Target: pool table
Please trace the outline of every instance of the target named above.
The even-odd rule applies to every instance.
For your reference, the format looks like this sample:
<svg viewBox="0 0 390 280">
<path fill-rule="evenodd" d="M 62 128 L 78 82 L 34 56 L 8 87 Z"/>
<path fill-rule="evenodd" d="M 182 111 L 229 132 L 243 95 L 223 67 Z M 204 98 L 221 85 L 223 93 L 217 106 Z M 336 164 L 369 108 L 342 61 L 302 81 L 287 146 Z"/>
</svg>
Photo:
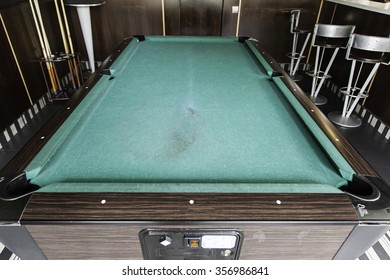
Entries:
<svg viewBox="0 0 390 280">
<path fill-rule="evenodd" d="M 0 241 L 22 259 L 355 259 L 373 244 L 390 228 L 390 202 L 389 187 L 335 128 L 256 40 L 245 37 L 181 37 L 135 36 L 125 40 L 59 111 L 44 126 L 0 173 Z"/>
</svg>

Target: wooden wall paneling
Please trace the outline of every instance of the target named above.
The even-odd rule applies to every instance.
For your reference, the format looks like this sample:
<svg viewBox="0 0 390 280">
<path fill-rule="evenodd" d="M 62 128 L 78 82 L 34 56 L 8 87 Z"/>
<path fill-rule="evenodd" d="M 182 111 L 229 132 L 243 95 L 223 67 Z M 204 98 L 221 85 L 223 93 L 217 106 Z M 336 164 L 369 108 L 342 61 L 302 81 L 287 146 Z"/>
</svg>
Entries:
<svg viewBox="0 0 390 280">
<path fill-rule="evenodd" d="M 336 5 L 333 3 L 326 2 L 323 11 L 320 23 L 347 24 L 351 24 L 356 26 L 355 32 L 359 34 L 388 37 L 390 36 L 390 16 L 341 5 Z M 390 66 L 380 66 L 379 70 L 372 85 L 369 96 L 365 103 L 365 107 L 387 124 L 390 125 L 390 110 L 388 109 L 390 105 L 390 93 L 389 88 L 390 70 Z M 340 88 L 347 85 L 350 68 L 350 62 L 345 59 L 345 50 L 341 50 L 334 63 L 334 65 L 331 70 L 332 79 Z M 311 57 L 312 62 L 315 57 Z M 336 8 L 334 13 L 335 6 Z"/>
<path fill-rule="evenodd" d="M 102 61 L 117 47 L 124 38 L 139 34 L 146 35 L 163 35 L 162 12 L 162 5 L 161 0 L 112 0 L 101 6 L 91 7 L 91 17 L 95 56 L 95 61 Z M 87 60 L 84 42 L 82 35 L 79 21 L 75 7 L 69 7 L 67 8 L 72 27 L 71 33 L 75 37 L 76 47 L 81 55 L 81 60 Z"/>
<path fill-rule="evenodd" d="M 1 0 L 0 5 L 0 9 L 16 5 L 27 1 L 28 0 Z"/>
<path fill-rule="evenodd" d="M 319 15 L 318 14 L 319 18 L 318 22 L 321 23 L 330 23 L 332 20 L 334 9 L 336 5 L 334 3 L 326 1 L 327 0 L 321 0 L 322 4 L 322 8 Z"/>
<path fill-rule="evenodd" d="M 43 56 L 36 31 L 34 22 L 29 3 L 26 0 L 25 3 L 11 6 L 1 10 L 2 15 L 11 40 L 16 55 L 27 86 L 26 90 L 24 86 L 20 75 L 16 67 L 15 61 L 9 48 L 7 39 L 4 33 L 3 27 L 0 28 L 2 33 L 1 38 L 1 48 L 5 48 L 4 52 L 2 51 L 1 75 L 0 104 L 1 108 L 0 127 L 3 129 L 18 117 L 31 105 L 27 95 L 27 89 L 31 97 L 33 103 L 35 102 L 47 91 L 40 65 L 35 60 Z"/>
<path fill-rule="evenodd" d="M 10 48 L 4 29 L 1 24 L 0 29 L 0 54 L 1 58 L 0 69 L 0 131 L 2 131 L 12 123 L 30 104 L 22 81 Z M 3 11 L 1 13 L 4 19 Z"/>
<path fill-rule="evenodd" d="M 220 0 L 216 1 L 204 0 L 200 1 L 184 0 L 164 0 L 165 10 L 166 35 L 214 36 L 235 36 L 235 32 L 237 19 L 237 14 L 231 14 L 231 8 L 234 5 L 238 5 L 239 0 Z"/>
<path fill-rule="evenodd" d="M 222 26 L 223 0 L 180 0 L 180 35 L 199 36 L 220 36 L 222 31 Z"/>
<path fill-rule="evenodd" d="M 223 5 L 222 27 L 221 35 L 224 36 L 236 36 L 236 32 L 238 17 L 238 13 L 232 13 L 232 7 L 235 6 L 239 7 L 239 0 L 223 0 Z"/>
<path fill-rule="evenodd" d="M 47 91 L 41 67 L 38 60 L 43 58 L 43 54 L 31 8 L 29 1 L 22 1 L 24 2 L 13 5 L 1 10 L 3 17 L 26 83 L 27 90 L 19 84 L 23 84 L 20 75 L 12 69 L 15 66 L 5 66 L 9 63 L 1 63 L 2 73 L 1 77 L 2 83 L 0 96 L 1 100 L 1 106 L 8 106 L 1 110 L 1 128 L 6 127 L 31 106 L 26 93 L 28 91 L 34 104 Z M 64 48 L 59 27 L 57 16 L 53 0 L 39 0 L 39 4 L 44 25 L 52 53 L 59 52 L 63 52 Z M 56 64 L 59 78 L 60 80 L 68 71 L 66 64 Z M 13 57 L 11 52 L 5 50 L 6 55 L 3 61 L 10 61 L 11 65 L 15 64 Z M 8 43 L 2 32 L 2 43 Z M 43 71 L 48 71 L 44 64 Z"/>
<path fill-rule="evenodd" d="M 258 39 L 268 52 L 280 63 L 288 63 L 289 60 L 286 54 L 291 51 L 292 40 L 292 36 L 289 31 L 290 25 L 290 11 L 293 9 L 301 9 L 301 17 L 300 21 L 302 26 L 314 26 L 316 19 L 319 6 L 321 0 L 284 0 L 280 1 L 268 0 L 242 0 L 239 36 L 249 36 Z"/>
<path fill-rule="evenodd" d="M 165 12 L 165 19 L 166 35 L 180 35 L 180 0 L 164 0 Z"/>
</svg>

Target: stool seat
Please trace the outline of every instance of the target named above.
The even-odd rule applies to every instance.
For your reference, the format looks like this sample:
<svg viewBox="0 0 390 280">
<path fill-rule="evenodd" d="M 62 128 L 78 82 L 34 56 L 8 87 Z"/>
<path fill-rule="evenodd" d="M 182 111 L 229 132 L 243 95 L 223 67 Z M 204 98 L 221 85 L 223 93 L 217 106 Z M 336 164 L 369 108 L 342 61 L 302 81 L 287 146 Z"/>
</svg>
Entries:
<svg viewBox="0 0 390 280">
<path fill-rule="evenodd" d="M 105 4 L 105 0 L 64 0 L 64 4 L 67 5 L 86 5 L 84 6 L 91 5 L 100 5 Z"/>
<path fill-rule="evenodd" d="M 389 57 L 383 56 L 376 58 L 372 58 L 361 56 L 363 55 L 350 54 L 350 59 L 353 59 L 361 62 L 370 63 L 387 63 L 385 62 L 389 61 Z"/>
<path fill-rule="evenodd" d="M 311 29 L 307 28 L 307 29 L 297 27 L 293 29 L 294 34 L 295 33 L 302 34 L 312 33 L 313 29 Z"/>
</svg>

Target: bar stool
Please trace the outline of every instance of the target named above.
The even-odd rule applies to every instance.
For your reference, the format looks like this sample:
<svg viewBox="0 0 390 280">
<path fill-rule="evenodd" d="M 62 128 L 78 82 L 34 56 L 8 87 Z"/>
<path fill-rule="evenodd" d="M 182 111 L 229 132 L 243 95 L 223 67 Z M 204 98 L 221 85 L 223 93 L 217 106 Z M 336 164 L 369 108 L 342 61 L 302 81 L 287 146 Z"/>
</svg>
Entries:
<svg viewBox="0 0 390 280">
<path fill-rule="evenodd" d="M 293 36 L 292 52 L 286 55 L 291 59 L 290 69 L 289 73 L 291 78 L 295 81 L 302 80 L 302 76 L 296 74 L 301 59 L 306 57 L 303 55 L 312 32 L 310 29 L 305 29 L 298 27 L 299 23 L 300 16 L 301 10 L 292 10 L 290 18 L 290 32 Z M 297 49 L 299 35 L 303 35 L 306 34 L 306 38 L 304 42 L 300 52 L 298 54 Z"/>
<path fill-rule="evenodd" d="M 69 6 L 73 6 L 77 8 L 77 11 L 79 18 L 82 31 L 87 52 L 90 66 L 91 73 L 95 72 L 95 65 L 94 50 L 92 34 L 92 29 L 90 11 L 90 7 L 94 7 L 106 4 L 104 0 L 64 0 L 64 4 Z"/>
<path fill-rule="evenodd" d="M 316 105 L 322 105 L 327 103 L 327 98 L 319 94 L 325 80 L 331 78 L 329 71 L 340 48 L 346 48 L 350 37 L 356 26 L 348 25 L 316 24 L 313 31 L 312 43 L 312 47 L 316 48 L 316 53 L 314 70 L 307 73 L 312 77 L 311 98 Z M 324 55 L 327 49 L 333 50 L 332 56 L 329 60 L 328 64 L 323 71 Z"/>
<path fill-rule="evenodd" d="M 346 59 L 352 61 L 348 83 L 347 87 L 340 88 L 340 90 L 345 96 L 342 112 L 332 112 L 328 114 L 329 119 L 336 124 L 345 127 L 359 127 L 362 123 L 360 118 L 352 114 L 356 107 L 360 99 L 368 97 L 367 87 L 371 82 L 380 65 L 380 64 L 389 65 L 390 63 L 390 38 L 386 37 L 381 37 L 353 34 L 348 45 L 346 55 Z M 366 75 L 366 79 L 362 78 L 362 69 L 365 64 L 371 64 L 372 68 L 370 72 Z M 357 62 L 360 62 L 360 68 L 356 69 Z M 360 83 L 364 83 L 360 87 Z"/>
</svg>

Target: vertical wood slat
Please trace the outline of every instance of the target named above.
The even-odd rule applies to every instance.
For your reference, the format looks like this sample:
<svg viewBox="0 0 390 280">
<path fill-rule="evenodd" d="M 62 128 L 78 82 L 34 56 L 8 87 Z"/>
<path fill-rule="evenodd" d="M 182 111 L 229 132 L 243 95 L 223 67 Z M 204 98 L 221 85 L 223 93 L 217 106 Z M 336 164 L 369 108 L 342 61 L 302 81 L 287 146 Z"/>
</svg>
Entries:
<svg viewBox="0 0 390 280">
<path fill-rule="evenodd" d="M 180 0 L 180 35 L 189 36 L 221 36 L 222 24 L 222 20 L 223 0 Z"/>
</svg>

